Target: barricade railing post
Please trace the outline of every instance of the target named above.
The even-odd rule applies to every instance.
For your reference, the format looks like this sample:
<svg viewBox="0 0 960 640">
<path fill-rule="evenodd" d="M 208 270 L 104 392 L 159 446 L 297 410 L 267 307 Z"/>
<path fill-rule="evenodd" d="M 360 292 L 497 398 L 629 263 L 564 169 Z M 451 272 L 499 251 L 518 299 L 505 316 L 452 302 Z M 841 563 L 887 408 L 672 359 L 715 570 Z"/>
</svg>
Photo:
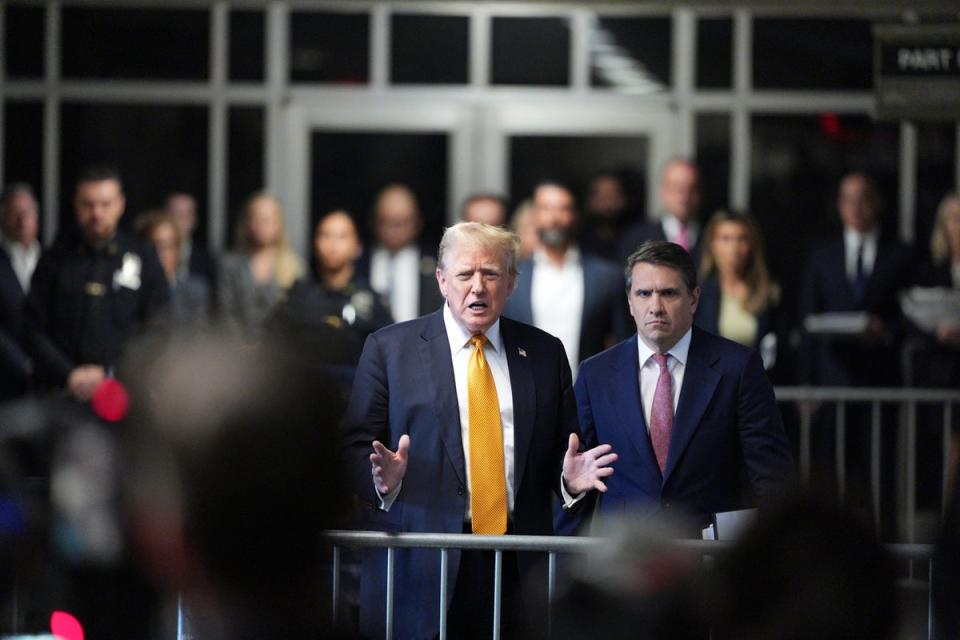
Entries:
<svg viewBox="0 0 960 640">
<path fill-rule="evenodd" d="M 443 547 L 440 551 L 440 590 L 439 617 L 439 640 L 446 640 L 447 634 L 447 601 L 448 589 L 447 585 L 448 577 L 448 573 L 449 551 L 447 547 Z"/>
<path fill-rule="evenodd" d="M 499 640 L 501 631 L 501 616 L 502 594 L 502 550 L 498 549 L 495 552 L 494 577 L 493 630 L 493 640 Z"/>
<path fill-rule="evenodd" d="M 385 623 L 385 634 L 386 640 L 392 640 L 393 636 L 394 608 L 394 583 L 395 561 L 395 548 L 388 545 L 387 550 L 386 600 L 385 613 L 386 618 Z"/>
<path fill-rule="evenodd" d="M 555 595 L 557 566 L 557 556 L 556 552 L 550 552 L 548 558 L 548 607 L 547 630 L 547 637 L 552 639 L 552 629 Z"/>
<path fill-rule="evenodd" d="M 949 497 L 949 475 L 953 403 L 947 399 L 944 403 L 942 434 L 942 489 L 941 514 L 945 514 L 948 506 Z"/>
<path fill-rule="evenodd" d="M 881 421 L 882 407 L 880 402 L 875 400 L 871 407 L 871 431 L 870 444 L 871 450 L 870 454 L 871 458 L 870 475 L 873 509 L 876 531 L 880 533 L 882 504 L 881 501 L 881 482 L 880 478 L 881 468 L 880 462 L 881 450 Z"/>
<path fill-rule="evenodd" d="M 802 483 L 807 486 L 810 483 L 811 467 L 811 443 L 812 421 L 812 408 L 809 401 L 800 401 L 800 408 L 801 417 L 800 428 L 800 445 L 799 464 Z"/>
<path fill-rule="evenodd" d="M 836 417 L 836 437 L 835 448 L 838 497 L 841 504 L 845 502 L 846 494 L 846 403 L 842 400 L 838 400 L 835 407 Z"/>
<path fill-rule="evenodd" d="M 340 546 L 334 545 L 332 549 L 332 621 L 336 627 L 338 620 L 339 597 L 340 583 Z"/>
</svg>

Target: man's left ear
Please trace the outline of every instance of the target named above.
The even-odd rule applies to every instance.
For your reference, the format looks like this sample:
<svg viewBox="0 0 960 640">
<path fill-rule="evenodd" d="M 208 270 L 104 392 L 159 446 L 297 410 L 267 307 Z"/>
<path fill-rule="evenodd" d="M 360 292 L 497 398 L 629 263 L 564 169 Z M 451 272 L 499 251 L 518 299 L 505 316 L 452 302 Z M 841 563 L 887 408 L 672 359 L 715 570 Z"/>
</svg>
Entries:
<svg viewBox="0 0 960 640">
<path fill-rule="evenodd" d="M 441 268 L 438 267 L 435 272 L 436 277 L 441 295 L 446 299 L 447 295 L 446 288 L 446 283 L 445 278 L 442 272 Z"/>
<path fill-rule="evenodd" d="M 701 288 L 698 286 L 693 289 L 692 295 L 692 310 L 695 312 L 698 306 L 701 292 Z"/>
</svg>

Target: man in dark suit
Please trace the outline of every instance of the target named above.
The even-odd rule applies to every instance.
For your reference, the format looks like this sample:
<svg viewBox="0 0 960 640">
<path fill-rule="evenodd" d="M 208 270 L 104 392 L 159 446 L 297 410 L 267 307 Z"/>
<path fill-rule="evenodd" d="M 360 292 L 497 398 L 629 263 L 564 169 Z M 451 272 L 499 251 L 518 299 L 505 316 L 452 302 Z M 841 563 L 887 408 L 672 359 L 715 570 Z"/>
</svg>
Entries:
<svg viewBox="0 0 960 640">
<path fill-rule="evenodd" d="M 892 386 L 900 383 L 900 359 L 898 347 L 904 329 L 898 298 L 899 292 L 910 284 L 913 268 L 910 250 L 894 236 L 883 233 L 879 226 L 881 200 L 872 180 L 863 173 L 853 172 L 843 177 L 838 190 L 837 205 L 844 231 L 816 244 L 810 251 L 800 303 L 801 318 L 829 312 L 862 312 L 868 315 L 868 323 L 862 334 L 841 336 L 809 336 L 801 373 L 802 381 L 809 384 L 833 386 Z"/>
<path fill-rule="evenodd" d="M 346 450 L 359 496 L 372 507 L 368 525 L 384 531 L 496 534 L 552 534 L 551 503 L 554 493 L 570 505 L 591 488 L 605 489 L 601 479 L 613 473 L 608 465 L 616 458 L 605 445 L 580 453 L 570 370 L 560 341 L 542 331 L 500 316 L 515 283 L 517 239 L 510 232 L 483 224 L 463 222 L 447 229 L 441 242 L 436 277 L 447 303 L 430 315 L 382 329 L 368 337 L 358 368 L 345 426 Z M 395 567 L 395 628 L 403 638 L 436 638 L 439 628 L 440 557 L 436 550 L 406 549 L 397 551 Z M 489 637 L 492 631 L 492 555 L 485 553 L 452 550 L 449 557 L 448 589 L 449 637 Z M 536 559 L 527 554 L 507 554 L 504 558 L 503 629 L 506 637 L 526 637 L 539 610 L 519 587 Z M 383 552 L 366 556 L 361 588 L 360 631 L 367 637 L 383 637 L 385 604 L 385 565 Z"/>
<path fill-rule="evenodd" d="M 627 261 L 628 302 L 638 331 L 633 337 L 582 363 L 576 388 L 579 419 L 584 445 L 610 444 L 619 457 L 615 474 L 607 480 L 607 491 L 599 497 L 598 514 L 605 515 L 670 513 L 691 518 L 699 533 L 714 513 L 740 509 L 776 496 L 792 473 L 792 458 L 773 392 L 757 352 L 691 325 L 700 293 L 691 256 L 678 245 L 664 241 L 644 243 Z"/>
<path fill-rule="evenodd" d="M 29 186 L 25 184 L 15 184 L 5 190 L 0 201 L 0 400 L 17 397 L 26 391 L 32 371 L 32 363 L 23 346 L 24 332 L 23 308 L 26 294 L 29 290 L 30 279 L 39 259 L 41 248 L 38 238 L 39 220 L 37 202 Z"/>
<path fill-rule="evenodd" d="M 575 377 L 580 361 L 599 352 L 628 333 L 628 320 L 622 296 L 623 279 L 619 269 L 607 260 L 580 251 L 575 241 L 577 214 L 573 193 L 561 183 L 549 181 L 538 184 L 533 193 L 533 221 L 540 240 L 540 246 L 532 258 L 521 263 L 516 293 L 508 302 L 504 312 L 507 317 L 536 326 L 559 338 L 562 342 Z"/>
<path fill-rule="evenodd" d="M 434 311 L 442 302 L 435 283 L 436 261 L 433 255 L 422 248 L 418 243 L 423 224 L 416 196 L 410 188 L 401 184 L 391 184 L 380 191 L 376 199 L 373 215 L 373 229 L 376 242 L 372 248 L 361 255 L 356 265 L 358 273 L 369 282 L 374 291 L 388 298 L 391 314 L 396 321 L 409 320 Z"/>
<path fill-rule="evenodd" d="M 626 259 L 644 242 L 653 240 L 674 242 L 684 247 L 691 255 L 695 265 L 699 266 L 701 256 L 699 210 L 701 203 L 701 181 L 698 167 L 688 159 L 676 158 L 669 162 L 663 170 L 658 194 L 661 210 L 657 220 L 641 222 L 629 228 L 624 232 L 620 247 L 620 259 Z"/>
</svg>

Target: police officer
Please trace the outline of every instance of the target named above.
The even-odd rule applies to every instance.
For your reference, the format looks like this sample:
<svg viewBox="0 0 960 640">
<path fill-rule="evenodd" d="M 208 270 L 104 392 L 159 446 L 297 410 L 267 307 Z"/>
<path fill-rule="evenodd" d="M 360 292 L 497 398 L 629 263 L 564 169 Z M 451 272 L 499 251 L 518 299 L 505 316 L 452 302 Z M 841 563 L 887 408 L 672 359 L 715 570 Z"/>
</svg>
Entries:
<svg viewBox="0 0 960 640">
<path fill-rule="evenodd" d="M 125 208 L 125 199 L 119 173 L 108 167 L 92 167 L 81 172 L 76 184 L 74 204 L 80 236 L 59 244 L 42 256 L 33 278 L 27 306 L 30 348 L 33 352 L 38 376 L 52 385 L 66 387 L 75 398 L 86 402 L 103 379 L 111 373 L 127 340 L 167 302 L 169 292 L 160 264 L 153 249 L 116 228 Z"/>
<path fill-rule="evenodd" d="M 349 213 L 336 209 L 324 215 L 316 226 L 313 244 L 315 258 L 311 275 L 297 282 L 288 294 L 288 299 L 277 309 L 268 325 L 271 330 L 284 333 L 290 338 L 308 342 L 322 337 L 315 331 L 319 328 L 328 333 L 332 329 L 341 333 L 350 364 L 356 364 L 364 340 L 371 333 L 393 321 L 386 303 L 355 270 L 354 264 L 362 250 L 356 225 Z M 329 347 L 330 341 L 324 338 L 323 342 Z"/>
</svg>

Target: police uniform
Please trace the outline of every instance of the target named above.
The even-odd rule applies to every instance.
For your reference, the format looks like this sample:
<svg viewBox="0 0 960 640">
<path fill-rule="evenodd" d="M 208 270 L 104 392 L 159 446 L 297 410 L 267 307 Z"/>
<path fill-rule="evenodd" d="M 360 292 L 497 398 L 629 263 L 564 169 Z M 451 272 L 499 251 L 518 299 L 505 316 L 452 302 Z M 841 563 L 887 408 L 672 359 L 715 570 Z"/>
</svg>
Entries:
<svg viewBox="0 0 960 640">
<path fill-rule="evenodd" d="M 343 358 L 357 362 L 363 342 L 369 334 L 393 322 L 388 306 L 382 296 L 373 291 L 364 279 L 355 274 L 344 288 L 337 290 L 328 288 L 314 275 L 300 280 L 290 290 L 286 301 L 276 310 L 268 323 L 268 329 L 273 333 L 283 333 L 287 338 L 307 343 L 314 342 L 313 337 L 326 341 L 329 350 L 329 340 L 316 331 L 321 328 L 324 334 L 331 334 L 331 329 L 345 340 L 341 346 L 346 353 Z"/>
<path fill-rule="evenodd" d="M 33 277 L 26 309 L 30 348 L 34 355 L 38 377 L 52 384 L 63 387 L 71 371 L 79 365 L 92 364 L 110 368 L 116 364 L 128 339 L 168 302 L 169 288 L 155 251 L 132 236 L 118 232 L 112 239 L 99 248 L 92 247 L 80 239 L 57 246 L 42 256 Z"/>
</svg>

